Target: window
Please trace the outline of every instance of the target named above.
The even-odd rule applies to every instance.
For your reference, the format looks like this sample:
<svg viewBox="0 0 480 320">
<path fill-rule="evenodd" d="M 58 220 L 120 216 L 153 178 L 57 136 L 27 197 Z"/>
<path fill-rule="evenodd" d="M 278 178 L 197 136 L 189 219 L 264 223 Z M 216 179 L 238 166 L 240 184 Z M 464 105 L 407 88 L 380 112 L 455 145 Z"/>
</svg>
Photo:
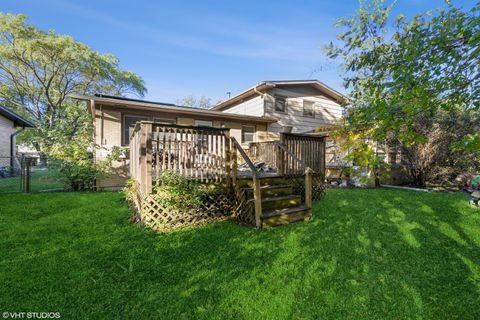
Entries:
<svg viewBox="0 0 480 320">
<path fill-rule="evenodd" d="M 303 116 L 308 117 L 314 117 L 314 102 L 312 101 L 305 101 L 304 99 L 303 104 Z"/>
<path fill-rule="evenodd" d="M 164 124 L 176 124 L 176 121 L 172 119 L 165 119 L 157 118 L 153 118 L 153 121 L 157 123 Z M 162 140 L 165 134 L 165 133 L 160 132 L 158 133 L 154 131 L 152 134 L 153 139 L 157 139 Z"/>
<path fill-rule="evenodd" d="M 243 143 L 247 143 L 254 142 L 255 132 L 255 126 L 251 125 L 242 125 L 242 135 L 241 142 Z"/>
<path fill-rule="evenodd" d="M 153 118 L 153 121 L 157 123 L 166 124 L 176 124 L 176 121 L 172 119 Z"/>
<path fill-rule="evenodd" d="M 123 144 L 125 145 L 129 145 L 130 136 L 134 129 L 136 123 L 140 121 L 145 121 L 150 119 L 148 117 L 136 116 L 125 116 L 124 118 L 123 133 Z"/>
<path fill-rule="evenodd" d="M 211 121 L 199 120 L 195 120 L 195 126 L 208 127 L 213 127 L 213 122 Z"/>
<path fill-rule="evenodd" d="M 280 96 L 275 96 L 275 111 L 281 112 L 285 112 L 286 110 L 286 97 Z"/>
<path fill-rule="evenodd" d="M 155 118 L 133 115 L 125 115 L 123 119 L 123 145 L 129 145 L 129 141 L 131 133 L 132 133 L 136 123 L 140 121 L 154 121 L 158 123 L 169 124 L 174 124 L 177 122 L 176 121 L 172 119 L 167 119 Z"/>
<path fill-rule="evenodd" d="M 200 153 L 202 149 L 204 154 L 208 152 L 208 137 L 207 135 L 199 134 L 201 135 L 197 135 L 197 144 L 198 152 Z M 212 121 L 200 120 L 195 120 L 193 125 L 200 127 L 213 127 L 213 123 Z"/>
</svg>

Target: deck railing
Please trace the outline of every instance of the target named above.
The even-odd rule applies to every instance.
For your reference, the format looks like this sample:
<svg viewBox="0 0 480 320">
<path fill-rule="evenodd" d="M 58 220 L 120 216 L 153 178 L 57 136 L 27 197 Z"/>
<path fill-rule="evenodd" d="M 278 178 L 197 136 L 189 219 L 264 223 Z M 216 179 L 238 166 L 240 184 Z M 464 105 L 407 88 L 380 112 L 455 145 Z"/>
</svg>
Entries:
<svg viewBox="0 0 480 320">
<path fill-rule="evenodd" d="M 261 228 L 262 202 L 260 178 L 262 177 L 248 155 L 234 137 L 229 137 L 229 129 L 204 127 L 182 126 L 143 121 L 137 123 L 130 137 L 130 175 L 137 183 L 138 194 L 144 198 L 148 198 L 152 191 L 153 184 L 158 182 L 163 172 L 168 170 L 197 181 L 221 184 L 230 192 L 234 192 L 232 199 L 220 199 L 220 202 L 228 202 L 232 211 L 249 216 L 248 221 Z M 285 177 L 294 187 L 295 192 L 302 195 L 307 206 L 312 207 L 312 201 L 318 199 L 324 188 L 323 180 L 325 164 L 324 159 L 325 146 L 323 138 L 295 135 L 282 135 L 280 141 L 265 143 L 266 148 L 260 147 L 256 149 L 268 153 L 274 154 L 278 175 Z M 243 161 L 247 164 L 251 172 L 254 201 L 249 201 L 246 197 L 237 176 L 237 160 Z M 146 207 L 142 209 L 150 217 L 160 209 L 154 200 L 143 201 Z"/>
<path fill-rule="evenodd" d="M 248 154 L 253 161 L 257 162 L 263 162 L 270 167 L 274 168 L 278 168 L 277 157 L 277 141 L 268 141 L 264 142 L 253 142 L 249 144 Z"/>
<path fill-rule="evenodd" d="M 300 175 L 304 173 L 304 164 L 309 167 L 318 174 L 325 174 L 325 137 L 320 137 L 311 135 L 293 134 L 281 133 L 279 141 L 257 142 L 249 144 L 248 156 L 256 162 L 263 162 L 270 167 L 276 170 L 279 175 L 292 174 L 298 174 Z M 285 148 L 279 148 L 280 143 Z"/>
<path fill-rule="evenodd" d="M 143 192 L 147 195 L 150 191 L 153 183 L 158 180 L 164 171 L 171 171 L 183 176 L 202 182 L 220 182 L 226 180 L 230 171 L 229 158 L 230 147 L 229 130 L 224 128 L 218 128 L 170 125 L 146 121 L 142 121 L 136 124 L 135 128 L 130 138 L 130 172 L 132 177 L 139 182 Z"/>
<path fill-rule="evenodd" d="M 289 174 L 302 173 L 304 169 L 303 163 L 312 169 L 316 174 L 323 175 L 325 174 L 325 145 L 326 137 L 322 137 L 311 135 L 309 135 L 282 133 L 280 139 L 280 143 L 283 144 L 290 153 L 296 156 L 301 162 L 295 160 L 291 157 L 285 156 L 285 153 L 280 152 L 278 156 L 280 158 L 278 162 L 284 165 L 280 169 L 283 174 Z"/>
</svg>

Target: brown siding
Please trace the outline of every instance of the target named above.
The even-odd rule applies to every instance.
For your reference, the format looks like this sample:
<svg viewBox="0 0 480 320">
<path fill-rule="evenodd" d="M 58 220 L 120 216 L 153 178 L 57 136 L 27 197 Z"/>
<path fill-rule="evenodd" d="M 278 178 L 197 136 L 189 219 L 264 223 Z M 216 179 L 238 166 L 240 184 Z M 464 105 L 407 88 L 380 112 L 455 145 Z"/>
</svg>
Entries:
<svg viewBox="0 0 480 320">
<path fill-rule="evenodd" d="M 174 119 L 178 125 L 194 125 L 195 120 L 212 120 L 211 118 L 201 115 L 193 117 L 181 117 L 163 112 L 157 112 L 142 110 L 137 110 L 130 108 L 127 110 L 121 107 L 101 106 L 96 105 L 95 130 L 96 143 L 102 148 L 96 151 L 95 159 L 98 161 L 105 159 L 113 146 L 122 146 L 123 119 L 124 115 L 134 115 L 145 116 L 153 118 L 170 119 Z M 106 178 L 98 179 L 97 186 L 100 187 L 122 186 L 127 178 L 129 170 L 127 161 L 125 165 L 122 161 L 114 164 L 117 169 L 117 173 L 113 176 Z M 231 129 L 229 134 L 241 143 L 241 131 L 242 125 L 254 125 L 256 123 L 215 120 L 213 120 L 213 127 L 219 127 L 224 126 Z M 256 124 L 256 133 L 255 137 L 256 141 L 263 141 L 270 140 L 267 131 L 267 125 L 263 124 Z M 248 145 L 243 146 L 248 148 Z"/>
<path fill-rule="evenodd" d="M 10 140 L 11 134 L 13 134 L 16 130 L 12 121 L 0 115 L 0 165 L 4 165 L 9 166 L 10 164 L 10 158 L 1 158 L 4 157 L 10 157 Z"/>
</svg>

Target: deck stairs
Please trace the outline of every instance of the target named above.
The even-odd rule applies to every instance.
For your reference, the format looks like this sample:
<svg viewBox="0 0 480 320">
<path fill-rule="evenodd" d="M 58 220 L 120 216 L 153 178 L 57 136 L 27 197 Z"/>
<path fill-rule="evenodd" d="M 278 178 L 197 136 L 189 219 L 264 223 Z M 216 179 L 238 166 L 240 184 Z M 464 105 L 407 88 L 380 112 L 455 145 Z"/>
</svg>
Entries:
<svg viewBox="0 0 480 320">
<path fill-rule="evenodd" d="M 260 183 L 262 209 L 261 220 L 262 225 L 261 228 L 265 228 L 293 223 L 293 222 L 309 220 L 311 216 L 311 210 L 302 201 L 302 196 L 294 193 L 293 185 L 289 184 L 284 177 L 279 176 L 275 177 L 269 176 L 264 177 L 259 177 Z M 240 179 L 240 184 L 246 194 L 248 201 L 254 202 L 254 194 L 252 186 L 252 179 L 246 178 Z"/>
</svg>

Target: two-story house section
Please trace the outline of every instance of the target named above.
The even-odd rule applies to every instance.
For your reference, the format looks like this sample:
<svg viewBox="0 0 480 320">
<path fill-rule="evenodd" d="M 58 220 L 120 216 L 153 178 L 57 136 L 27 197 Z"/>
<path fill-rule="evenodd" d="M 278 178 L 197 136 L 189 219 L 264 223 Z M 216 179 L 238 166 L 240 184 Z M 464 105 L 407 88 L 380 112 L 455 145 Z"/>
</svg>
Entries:
<svg viewBox="0 0 480 320">
<path fill-rule="evenodd" d="M 288 80 L 286 81 L 264 81 L 216 105 L 213 110 L 242 115 L 259 116 L 266 116 L 276 118 L 277 122 L 269 124 L 268 128 L 269 138 L 276 139 L 280 132 L 307 133 L 311 132 L 317 128 L 334 126 L 342 117 L 345 104 L 347 100 L 345 96 L 317 80 Z"/>
</svg>

